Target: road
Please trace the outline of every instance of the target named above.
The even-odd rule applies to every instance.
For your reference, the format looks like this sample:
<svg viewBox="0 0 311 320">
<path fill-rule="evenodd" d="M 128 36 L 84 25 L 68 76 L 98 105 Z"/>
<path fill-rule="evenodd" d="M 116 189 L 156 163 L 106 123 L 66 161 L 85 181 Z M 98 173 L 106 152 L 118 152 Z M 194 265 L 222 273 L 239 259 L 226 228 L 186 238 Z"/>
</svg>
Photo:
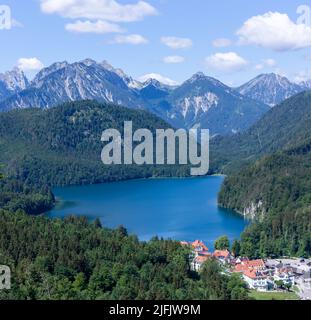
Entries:
<svg viewBox="0 0 311 320">
<path fill-rule="evenodd" d="M 311 300 L 311 288 L 310 284 L 308 285 L 307 285 L 300 280 L 296 282 L 299 289 L 300 290 L 299 295 L 302 300 Z"/>
</svg>

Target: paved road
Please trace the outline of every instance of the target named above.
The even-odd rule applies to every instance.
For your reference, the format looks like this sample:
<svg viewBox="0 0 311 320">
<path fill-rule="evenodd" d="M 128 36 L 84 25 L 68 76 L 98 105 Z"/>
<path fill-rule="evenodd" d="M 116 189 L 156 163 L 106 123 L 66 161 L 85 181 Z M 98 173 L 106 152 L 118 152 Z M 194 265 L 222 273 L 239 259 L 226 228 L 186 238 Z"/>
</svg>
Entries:
<svg viewBox="0 0 311 320">
<path fill-rule="evenodd" d="M 308 286 L 301 281 L 298 281 L 297 283 L 300 290 L 299 295 L 302 300 L 311 300 L 311 287 L 309 286 Z"/>
</svg>

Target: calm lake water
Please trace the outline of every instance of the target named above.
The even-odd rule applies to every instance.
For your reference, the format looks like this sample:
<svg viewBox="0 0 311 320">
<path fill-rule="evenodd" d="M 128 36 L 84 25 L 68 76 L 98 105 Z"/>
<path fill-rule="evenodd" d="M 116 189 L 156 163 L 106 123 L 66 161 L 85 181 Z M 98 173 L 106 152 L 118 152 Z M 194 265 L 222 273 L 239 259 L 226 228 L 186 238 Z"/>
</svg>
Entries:
<svg viewBox="0 0 311 320">
<path fill-rule="evenodd" d="M 233 212 L 217 207 L 217 196 L 224 177 L 208 177 L 196 179 L 173 179 L 139 180 L 105 184 L 98 185 L 58 188 L 54 190 L 56 197 L 62 200 L 56 208 L 49 213 L 49 217 L 64 217 L 71 214 L 87 216 L 91 220 L 99 217 L 103 225 L 112 228 L 122 225 L 126 227 L 130 233 L 136 233 L 141 240 L 147 240 L 156 235 L 160 237 L 190 241 L 198 239 L 206 242 L 212 248 L 215 239 L 226 234 L 231 240 L 239 238 L 241 233 L 247 224 L 245 220 Z"/>
</svg>

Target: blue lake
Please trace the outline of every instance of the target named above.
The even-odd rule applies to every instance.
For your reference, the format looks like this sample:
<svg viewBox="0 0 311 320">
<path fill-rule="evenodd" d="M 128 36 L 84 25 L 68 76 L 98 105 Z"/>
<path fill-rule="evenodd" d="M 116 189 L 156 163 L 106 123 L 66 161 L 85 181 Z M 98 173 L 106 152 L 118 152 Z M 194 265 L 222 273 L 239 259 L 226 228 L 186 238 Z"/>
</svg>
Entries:
<svg viewBox="0 0 311 320">
<path fill-rule="evenodd" d="M 53 190 L 56 196 L 60 201 L 54 210 L 49 213 L 49 217 L 64 217 L 71 214 L 87 216 L 91 220 L 99 217 L 104 226 L 113 228 L 122 225 L 126 227 L 130 233 L 136 233 L 141 240 L 148 240 L 156 235 L 160 237 L 189 241 L 198 239 L 204 241 L 212 248 L 215 239 L 226 234 L 231 240 L 239 238 L 242 231 L 248 223 L 241 217 L 233 212 L 219 208 L 217 204 L 217 196 L 224 177 L 214 176 L 197 179 L 171 179 L 137 180 L 97 185 L 57 188 Z"/>
</svg>

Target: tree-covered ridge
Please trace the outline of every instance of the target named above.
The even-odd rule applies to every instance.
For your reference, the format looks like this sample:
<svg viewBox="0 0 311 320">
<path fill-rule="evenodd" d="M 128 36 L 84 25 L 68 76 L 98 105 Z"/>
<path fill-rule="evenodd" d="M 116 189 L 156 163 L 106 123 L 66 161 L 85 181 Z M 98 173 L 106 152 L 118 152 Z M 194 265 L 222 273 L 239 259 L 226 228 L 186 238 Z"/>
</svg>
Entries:
<svg viewBox="0 0 311 320">
<path fill-rule="evenodd" d="M 251 257 L 260 257 L 289 255 L 302 256 L 311 256 L 311 250 L 311 111 L 311 92 L 305 92 L 292 97 L 270 111 L 255 125 L 246 133 L 230 139 L 224 138 L 214 139 L 212 147 L 212 154 L 214 170 L 221 170 L 231 174 L 226 179 L 219 195 L 219 204 L 225 207 L 236 210 L 255 219 L 255 220 L 242 235 L 241 246 L 241 253 Z"/>
<path fill-rule="evenodd" d="M 168 299 L 247 299 L 248 291 L 239 276 L 230 277 L 223 275 L 219 265 L 216 261 L 210 260 L 204 267 L 200 276 L 190 271 L 189 264 L 189 249 L 181 246 L 178 242 L 167 240 L 154 239 L 147 243 L 138 241 L 137 236 L 129 236 L 123 227 L 113 230 L 103 229 L 98 221 L 89 224 L 85 218 L 79 218 L 69 217 L 63 220 L 52 220 L 42 217 L 27 216 L 21 213 L 13 213 L 0 210 L 0 263 L 10 266 L 12 271 L 12 290 L 6 291 L 0 291 L 0 299 L 55 299 L 59 300 L 78 299 L 126 299 L 130 300 L 139 299 L 157 300 Z"/>
<path fill-rule="evenodd" d="M 254 125 L 250 129 L 244 133 L 238 134 L 232 137 L 217 137 L 211 141 L 211 168 L 213 172 L 221 172 L 227 174 L 235 174 L 242 168 L 251 164 L 262 157 L 267 156 L 279 151 L 294 148 L 298 145 L 307 144 L 311 136 L 311 92 L 307 91 L 299 94 L 285 101 L 268 112 Z"/>
<path fill-rule="evenodd" d="M 39 188 L 25 185 L 24 183 L 18 180 L 11 178 L 5 178 L 5 176 L 2 180 L 0 176 L 0 208 L 2 208 L 14 212 L 20 210 L 27 214 L 37 215 L 47 211 L 51 209 L 54 205 L 55 201 L 54 196 L 48 187 L 43 187 Z"/>
<path fill-rule="evenodd" d="M 0 114 L 0 162 L 4 162 L 7 176 L 15 178 L 33 186 L 81 184 L 97 183 L 136 178 L 144 178 L 162 176 L 186 176 L 190 174 L 188 166 L 103 166 L 100 157 L 102 148 L 101 135 L 105 129 L 113 128 L 123 132 L 123 121 L 133 121 L 133 130 L 140 128 L 146 128 L 153 132 L 157 129 L 170 128 L 163 120 L 142 110 L 135 110 L 107 104 L 102 104 L 92 101 L 81 101 L 68 103 L 46 110 L 33 109 L 17 110 Z"/>
<path fill-rule="evenodd" d="M 240 211 L 247 215 L 254 215 L 257 219 L 242 236 L 242 253 L 251 256 L 280 256 L 284 255 L 311 256 L 311 143 L 307 143 L 294 148 L 268 156 L 258 161 L 254 164 L 242 170 L 237 174 L 226 179 L 219 195 L 219 203 L 225 207 Z"/>
</svg>

